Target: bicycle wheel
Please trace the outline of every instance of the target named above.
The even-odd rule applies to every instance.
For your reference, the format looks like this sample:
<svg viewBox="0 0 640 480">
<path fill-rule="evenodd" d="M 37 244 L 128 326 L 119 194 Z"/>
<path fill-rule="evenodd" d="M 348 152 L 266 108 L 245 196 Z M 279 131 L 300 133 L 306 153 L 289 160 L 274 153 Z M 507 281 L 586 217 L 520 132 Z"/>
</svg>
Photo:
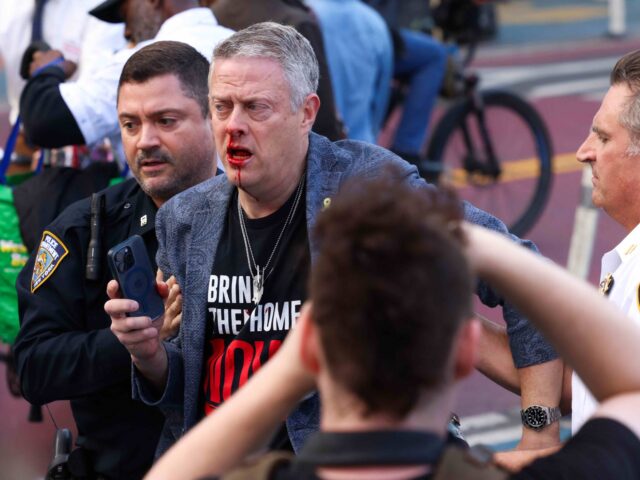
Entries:
<svg viewBox="0 0 640 480">
<path fill-rule="evenodd" d="M 504 221 L 512 233 L 521 236 L 530 230 L 542 213 L 549 196 L 552 176 L 551 162 L 552 150 L 550 139 L 543 121 L 530 104 L 512 93 L 497 90 L 481 92 L 483 104 L 484 122 L 491 147 L 486 147 L 479 125 L 478 116 L 473 110 L 471 101 L 467 99 L 449 109 L 437 125 L 428 147 L 427 156 L 430 162 L 436 162 L 440 165 L 438 182 L 452 184 L 463 198 Z M 491 158 L 495 159 L 493 170 Z"/>
</svg>

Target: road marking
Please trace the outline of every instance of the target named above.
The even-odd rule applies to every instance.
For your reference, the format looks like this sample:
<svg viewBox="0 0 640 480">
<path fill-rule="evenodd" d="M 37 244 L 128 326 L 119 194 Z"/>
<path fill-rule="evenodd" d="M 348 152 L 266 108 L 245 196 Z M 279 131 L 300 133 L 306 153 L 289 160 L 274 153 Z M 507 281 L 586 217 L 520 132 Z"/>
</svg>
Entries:
<svg viewBox="0 0 640 480">
<path fill-rule="evenodd" d="M 521 437 L 522 429 L 521 424 L 509 427 L 477 434 L 465 435 L 465 438 L 471 446 L 479 444 L 489 445 L 505 443 Z"/>
<path fill-rule="evenodd" d="M 553 160 L 553 170 L 554 174 L 563 173 L 568 173 L 582 170 L 585 165 L 577 161 L 575 152 L 571 152 L 555 156 Z"/>
<path fill-rule="evenodd" d="M 502 172 L 498 183 L 504 183 L 534 178 L 539 177 L 539 160 L 533 157 L 531 158 L 511 161 L 501 164 Z M 469 177 L 466 171 L 462 168 L 456 168 L 445 172 L 445 182 L 452 185 L 456 188 L 460 188 L 472 185 L 475 186 L 483 186 L 492 184 L 493 182 L 485 177 L 472 176 L 472 182 L 468 181 Z M 568 153 L 554 156 L 552 163 L 552 174 L 569 173 L 581 170 L 583 166 L 576 159 L 575 153 Z"/>
<path fill-rule="evenodd" d="M 610 85 L 610 81 L 608 76 L 603 76 L 599 78 L 576 80 L 551 83 L 532 88 L 527 96 L 530 98 L 544 98 L 591 93 L 599 92 L 602 98 Z"/>
<path fill-rule="evenodd" d="M 464 420 L 464 427 L 465 431 L 468 431 L 476 429 L 485 428 L 489 426 L 494 426 L 499 424 L 508 422 L 509 418 L 505 414 L 496 412 L 489 412 L 484 414 L 467 417 Z"/>
<path fill-rule="evenodd" d="M 573 22 L 605 17 L 607 16 L 607 7 L 603 6 L 558 6 L 543 8 L 535 8 L 530 1 L 520 1 L 507 4 L 498 5 L 500 22 L 504 25 L 518 25 L 537 24 L 560 23 Z"/>
<path fill-rule="evenodd" d="M 503 88 L 517 83 L 530 82 L 536 80 L 545 80 L 551 77 L 560 77 L 564 75 L 575 75 L 579 73 L 581 77 L 597 74 L 604 76 L 608 79 L 610 71 L 618 59 L 615 55 L 602 58 L 554 63 L 539 65 L 508 67 L 486 67 L 478 69 L 478 74 L 481 80 L 480 84 L 481 89 L 494 88 Z"/>
</svg>

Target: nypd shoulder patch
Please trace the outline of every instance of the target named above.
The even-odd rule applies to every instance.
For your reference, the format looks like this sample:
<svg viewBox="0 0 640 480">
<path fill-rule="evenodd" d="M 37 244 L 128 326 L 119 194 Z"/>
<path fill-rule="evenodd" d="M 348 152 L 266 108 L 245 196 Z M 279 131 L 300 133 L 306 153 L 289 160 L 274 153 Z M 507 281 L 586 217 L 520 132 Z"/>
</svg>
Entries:
<svg viewBox="0 0 640 480">
<path fill-rule="evenodd" d="M 52 233 L 45 230 L 43 234 L 36 258 L 31 283 L 31 291 L 32 293 L 44 283 L 53 273 L 69 252 L 66 246 L 61 242 L 59 238 Z"/>
</svg>

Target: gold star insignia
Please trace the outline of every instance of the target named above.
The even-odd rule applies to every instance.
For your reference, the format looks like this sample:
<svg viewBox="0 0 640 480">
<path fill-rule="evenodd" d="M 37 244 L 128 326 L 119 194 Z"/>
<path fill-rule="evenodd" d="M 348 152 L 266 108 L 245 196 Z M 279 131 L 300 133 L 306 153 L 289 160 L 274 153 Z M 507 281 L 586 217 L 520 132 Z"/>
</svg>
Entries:
<svg viewBox="0 0 640 480">
<path fill-rule="evenodd" d="M 600 282 L 600 293 L 606 296 L 609 294 L 614 284 L 614 279 L 611 273 L 608 273 L 604 279 Z"/>
</svg>

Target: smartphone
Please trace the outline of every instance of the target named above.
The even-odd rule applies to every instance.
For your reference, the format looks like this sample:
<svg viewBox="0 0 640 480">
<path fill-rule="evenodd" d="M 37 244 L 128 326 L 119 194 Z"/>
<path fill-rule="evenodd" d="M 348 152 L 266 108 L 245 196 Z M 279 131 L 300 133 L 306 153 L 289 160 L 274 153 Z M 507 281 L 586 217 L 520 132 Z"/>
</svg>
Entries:
<svg viewBox="0 0 640 480">
<path fill-rule="evenodd" d="M 138 235 L 134 235 L 110 249 L 107 254 L 108 264 L 114 278 L 118 281 L 123 297 L 137 301 L 139 305 L 139 310 L 127 314 L 127 316 L 147 316 L 154 320 L 164 313 L 164 303 L 156 288 L 155 275 L 143 239 Z"/>
</svg>

